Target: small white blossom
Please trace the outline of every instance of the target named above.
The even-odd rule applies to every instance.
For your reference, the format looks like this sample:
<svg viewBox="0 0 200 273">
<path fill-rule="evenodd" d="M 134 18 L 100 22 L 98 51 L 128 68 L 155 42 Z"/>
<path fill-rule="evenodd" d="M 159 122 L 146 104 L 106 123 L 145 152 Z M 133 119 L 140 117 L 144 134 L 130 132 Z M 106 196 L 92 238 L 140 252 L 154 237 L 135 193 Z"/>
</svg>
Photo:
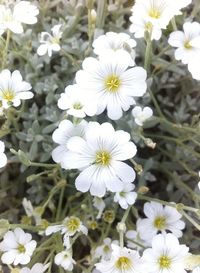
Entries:
<svg viewBox="0 0 200 273">
<path fill-rule="evenodd" d="M 44 273 L 47 269 L 49 266 L 49 264 L 45 265 L 40 263 L 36 263 L 30 270 L 28 267 L 23 267 L 25 268 L 20 269 L 19 273 Z"/>
<path fill-rule="evenodd" d="M 72 254 L 67 250 L 65 250 L 59 253 L 55 256 L 55 264 L 62 267 L 66 270 L 68 271 L 72 271 L 74 266 L 74 264 L 76 264 L 75 260 L 72 258 Z"/>
<path fill-rule="evenodd" d="M 71 245 L 70 244 L 70 237 L 74 236 L 77 232 L 81 232 L 87 236 L 88 230 L 83 224 L 78 217 L 72 216 L 71 217 L 67 217 L 64 219 L 62 224 L 58 225 L 50 226 L 46 228 L 45 234 L 48 236 L 52 234 L 52 233 L 61 232 L 61 234 L 64 234 L 64 239 L 63 237 L 64 243 L 68 250 L 69 249 Z"/>
<path fill-rule="evenodd" d="M 109 238 L 105 238 L 103 241 L 103 244 L 97 247 L 94 252 L 94 257 L 97 258 L 101 258 L 101 259 L 106 261 L 110 260 L 112 252 L 112 249 L 111 244 L 115 244 L 118 245 L 118 241 L 113 241 Z"/>
<path fill-rule="evenodd" d="M 149 107 L 144 107 L 143 109 L 139 106 L 137 106 L 133 108 L 132 113 L 133 116 L 135 120 L 135 123 L 140 126 L 143 126 L 143 123 L 148 119 L 151 117 L 152 117 L 153 113 L 152 109 Z"/>
<path fill-rule="evenodd" d="M 200 49 L 200 24 L 196 22 L 185 22 L 183 26 L 183 31 L 176 31 L 171 33 L 168 41 L 170 45 L 177 48 L 175 51 L 175 57 L 177 60 L 181 60 L 184 64 L 188 64 L 193 61 L 196 61 L 196 59 L 199 59 Z"/>
<path fill-rule="evenodd" d="M 175 208 L 168 206 L 164 206 L 164 208 L 161 204 L 152 201 L 150 202 L 145 203 L 144 208 L 144 214 L 145 214 L 147 218 L 143 219 L 139 219 L 137 222 L 137 229 L 139 232 L 142 239 L 146 241 L 150 241 L 158 232 L 165 233 L 168 231 L 172 232 L 178 238 L 182 236 L 182 231 L 185 227 L 185 223 L 181 220 L 180 220 L 182 216 Z"/>
<path fill-rule="evenodd" d="M 92 94 L 87 94 L 89 93 L 85 90 L 82 89 L 76 84 L 72 85 L 70 85 L 65 88 L 65 93 L 62 93 L 60 98 L 58 101 L 58 107 L 63 110 L 67 110 L 67 114 L 74 116 L 78 118 L 83 118 L 87 115 L 89 116 L 93 116 L 96 114 L 97 110 L 97 102 L 95 102 L 95 100 L 92 96 Z"/>
<path fill-rule="evenodd" d="M 108 56 L 111 53 L 121 51 L 125 51 L 128 56 L 129 60 L 129 65 L 132 66 L 135 64 L 135 52 L 133 48 L 137 45 L 135 40 L 130 38 L 130 35 L 123 33 L 108 32 L 104 35 L 102 35 L 97 38 L 93 43 L 94 53 L 99 56 L 104 55 Z"/>
<path fill-rule="evenodd" d="M 39 225 L 40 224 L 42 219 L 41 220 L 41 216 L 33 207 L 31 201 L 30 201 L 25 198 L 23 198 L 22 203 L 23 206 L 26 213 L 28 217 L 33 217 L 36 223 L 36 225 Z"/>
<path fill-rule="evenodd" d="M 32 87 L 31 86 L 28 82 L 23 81 L 22 77 L 19 71 L 15 70 L 12 74 L 9 70 L 5 69 L 0 74 L 0 100 L 2 104 L 3 108 L 8 108 L 11 104 L 15 107 L 19 106 L 21 104 L 21 100 L 25 100 L 30 99 L 33 97 L 33 93 L 29 91 Z"/>
<path fill-rule="evenodd" d="M 127 209 L 129 205 L 133 205 L 134 204 L 137 197 L 137 193 L 133 191 L 135 187 L 136 186 L 131 183 L 125 183 L 122 190 L 120 192 L 116 192 L 116 193 L 114 197 L 114 202 L 120 203 L 119 204 L 123 209 Z"/>
<path fill-rule="evenodd" d="M 122 161 L 131 158 L 135 155 L 137 150 L 135 144 L 130 141 L 130 134 L 121 130 L 115 131 L 113 127 L 110 123 L 106 123 L 100 124 L 96 122 L 90 122 L 85 133 L 85 139 L 78 137 L 74 137 L 69 140 L 67 146 L 71 153 L 66 159 L 66 166 L 70 169 L 81 169 L 82 171 L 76 179 L 75 184 L 78 191 L 85 192 L 90 191 L 91 195 L 102 197 L 104 196 L 107 190 L 114 192 L 122 191 L 124 183 L 128 183 L 134 181 L 135 177 L 135 172 L 132 168 Z"/>
<path fill-rule="evenodd" d="M 145 241 L 141 239 L 139 232 L 135 230 L 128 230 L 125 235 L 127 239 L 127 247 L 133 249 L 141 250 L 144 247 L 150 246 L 152 244 L 149 244 Z"/>
<path fill-rule="evenodd" d="M 166 28 L 169 22 L 173 17 L 176 14 L 177 10 L 172 7 L 172 2 L 165 0 L 136 0 L 136 1 L 132 9 L 132 15 L 130 19 L 132 23 L 130 30 L 131 32 L 135 33 L 135 37 L 141 38 L 140 37 L 145 37 L 145 32 L 149 32 L 151 39 L 155 39 L 158 40 L 161 36 L 161 30 Z"/>
<path fill-rule="evenodd" d="M 38 47 L 37 52 L 39 56 L 45 55 L 47 52 L 50 58 L 51 57 L 53 51 L 57 52 L 60 51 L 61 47 L 60 46 L 60 40 L 62 36 L 62 32 L 63 33 L 60 29 L 62 25 L 58 24 L 60 25 L 56 25 L 51 29 L 52 35 L 51 34 L 47 32 L 43 32 L 41 33 L 41 37 L 40 41 L 41 45 Z"/>
<path fill-rule="evenodd" d="M 103 212 L 106 206 L 105 203 L 102 198 L 97 197 L 95 196 L 93 200 L 93 206 L 98 209 L 98 216 L 97 214 L 96 219 L 100 219 Z"/>
<path fill-rule="evenodd" d="M 1 256 L 2 263 L 10 265 L 11 264 L 17 265 L 20 264 L 27 264 L 31 261 L 31 257 L 36 247 L 36 241 L 32 240 L 32 235 L 28 233 L 25 233 L 21 228 L 17 228 L 13 231 L 8 231 L 4 236 L 3 240 L 0 244 L 0 250 L 5 253 Z"/>
<path fill-rule="evenodd" d="M 143 272 L 152 273 L 172 273 L 177 272 L 182 273 L 186 273 L 184 260 L 185 260 L 188 255 L 188 252 L 189 248 L 184 245 L 180 245 L 178 239 L 172 234 L 164 234 L 166 235 L 159 234 L 154 237 L 152 241 L 152 248 L 150 248 L 146 249 L 143 253 L 142 260 L 143 268 Z"/>
<path fill-rule="evenodd" d="M 61 121 L 58 128 L 54 131 L 52 136 L 53 140 L 56 143 L 60 145 L 52 151 L 52 156 L 53 160 L 57 163 L 60 163 L 62 168 L 67 168 L 66 166 L 66 162 L 65 162 L 68 157 L 68 153 L 69 153 L 67 146 L 68 141 L 71 137 L 76 136 L 84 137 L 86 128 L 88 123 L 84 120 L 82 120 L 79 124 L 75 125 L 70 121 L 69 120 L 65 120 Z"/>
<path fill-rule="evenodd" d="M 15 4 L 13 8 L 12 8 L 8 5 L 9 6 L 0 5 L 0 35 L 4 33 L 7 29 L 13 32 L 18 34 L 23 33 L 23 28 L 22 23 L 31 25 L 36 23 L 37 21 L 37 17 L 36 17 L 39 13 L 39 11 L 37 7 L 33 5 L 28 1 L 20 1 Z"/>
<path fill-rule="evenodd" d="M 4 168 L 2 167 L 6 166 L 7 162 L 7 158 L 4 152 L 5 150 L 5 145 L 1 140 L 0 143 L 0 168 Z"/>
<path fill-rule="evenodd" d="M 127 111 L 131 105 L 135 104 L 133 97 L 139 97 L 143 96 L 146 91 L 147 86 L 146 83 L 146 79 L 147 75 L 145 70 L 141 67 L 135 67 L 128 69 L 129 63 L 127 56 L 128 55 L 121 51 L 119 52 L 111 53 L 105 56 L 100 56 L 100 60 L 90 57 L 85 59 L 82 65 L 83 66 L 83 70 L 78 71 L 76 75 L 76 81 L 83 89 L 87 88 L 96 97 L 97 103 L 97 115 L 101 114 L 106 108 L 108 117 L 114 120 L 117 120 L 121 118 L 123 114 L 123 111 Z"/>
<path fill-rule="evenodd" d="M 110 260 L 107 261 L 103 260 L 95 265 L 97 270 L 98 270 L 102 273 L 132 273 L 137 272 L 140 267 L 140 262 L 141 264 L 140 257 L 138 253 L 139 252 L 124 247 L 124 248 L 119 247 L 118 245 L 112 244 L 112 252 Z"/>
</svg>

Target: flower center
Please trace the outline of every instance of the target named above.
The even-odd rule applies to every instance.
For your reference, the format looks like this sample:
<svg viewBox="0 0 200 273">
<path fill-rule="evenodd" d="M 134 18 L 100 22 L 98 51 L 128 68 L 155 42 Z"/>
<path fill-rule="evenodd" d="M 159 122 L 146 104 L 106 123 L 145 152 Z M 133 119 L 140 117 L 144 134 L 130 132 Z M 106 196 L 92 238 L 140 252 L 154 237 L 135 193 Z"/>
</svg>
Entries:
<svg viewBox="0 0 200 273">
<path fill-rule="evenodd" d="M 162 216 L 157 216 L 159 217 L 155 218 L 154 223 L 154 227 L 158 229 L 159 230 L 165 229 L 166 225 L 166 218 Z"/>
<path fill-rule="evenodd" d="M 108 245 L 106 245 L 103 247 L 103 251 L 106 253 L 109 253 L 110 251 L 110 249 Z"/>
<path fill-rule="evenodd" d="M 60 40 L 58 37 L 51 37 L 50 40 L 51 43 L 54 44 L 59 44 Z"/>
<path fill-rule="evenodd" d="M 75 232 L 80 226 L 80 222 L 79 218 L 75 217 L 71 217 L 67 220 L 66 225 L 67 229 L 71 232 Z"/>
<path fill-rule="evenodd" d="M 118 269 L 122 271 L 123 273 L 124 271 L 125 270 L 129 270 L 131 267 L 132 265 L 132 261 L 127 257 L 123 256 L 121 257 L 116 261 L 115 265 L 117 268 Z"/>
<path fill-rule="evenodd" d="M 167 256 L 161 256 L 158 261 L 159 265 L 161 269 L 168 268 L 169 268 L 171 263 L 171 259 Z"/>
<path fill-rule="evenodd" d="M 115 75 L 110 75 L 112 76 L 107 77 L 105 81 L 105 86 L 107 90 L 107 91 L 112 92 L 117 92 L 121 84 L 121 82 L 119 77 Z"/>
<path fill-rule="evenodd" d="M 19 244 L 17 248 L 17 250 L 21 253 L 25 253 L 26 250 L 24 246 L 25 245 Z"/>
<path fill-rule="evenodd" d="M 161 11 L 159 9 L 155 7 L 151 7 L 151 9 L 149 11 L 148 15 L 153 18 L 155 19 L 159 19 L 161 16 Z"/>
<path fill-rule="evenodd" d="M 13 91 L 9 89 L 5 90 L 3 90 L 2 93 L 2 98 L 8 101 L 12 101 L 14 99 L 15 95 L 14 91 Z"/>
<path fill-rule="evenodd" d="M 190 45 L 190 41 L 185 41 L 184 46 L 186 49 L 191 49 L 193 47 Z"/>
<path fill-rule="evenodd" d="M 95 163 L 98 164 L 105 166 L 108 166 L 110 162 L 111 158 L 110 153 L 109 153 L 106 151 L 100 151 L 96 153 L 96 156 Z"/>
<path fill-rule="evenodd" d="M 77 110 L 79 110 L 83 108 L 84 107 L 80 104 L 82 103 L 77 102 L 73 104 L 73 108 Z"/>
</svg>

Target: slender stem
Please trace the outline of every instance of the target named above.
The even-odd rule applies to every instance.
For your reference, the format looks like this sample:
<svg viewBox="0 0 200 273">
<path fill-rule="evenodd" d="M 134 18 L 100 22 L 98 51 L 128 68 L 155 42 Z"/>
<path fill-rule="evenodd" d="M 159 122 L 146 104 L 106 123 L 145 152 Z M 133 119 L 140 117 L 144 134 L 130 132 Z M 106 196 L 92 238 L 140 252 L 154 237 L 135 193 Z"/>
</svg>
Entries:
<svg viewBox="0 0 200 273">
<path fill-rule="evenodd" d="M 145 58 L 144 67 L 148 74 L 150 65 L 152 54 L 152 46 L 151 37 L 149 34 L 147 40 L 145 55 Z"/>
<path fill-rule="evenodd" d="M 11 32 L 8 28 L 7 33 L 7 34 L 5 46 L 3 53 L 2 62 L 2 70 L 4 69 L 7 61 L 7 56 L 9 45 L 11 33 Z"/>
</svg>

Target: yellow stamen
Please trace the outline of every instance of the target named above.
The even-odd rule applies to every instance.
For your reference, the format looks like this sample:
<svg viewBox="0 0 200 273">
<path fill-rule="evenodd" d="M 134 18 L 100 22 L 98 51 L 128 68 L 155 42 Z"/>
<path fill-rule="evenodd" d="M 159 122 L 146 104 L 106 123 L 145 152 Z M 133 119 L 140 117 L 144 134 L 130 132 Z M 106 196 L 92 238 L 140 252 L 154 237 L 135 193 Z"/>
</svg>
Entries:
<svg viewBox="0 0 200 273">
<path fill-rule="evenodd" d="M 168 268 L 169 268 L 171 263 L 171 259 L 167 256 L 161 256 L 158 261 L 159 265 L 161 269 Z"/>
<path fill-rule="evenodd" d="M 96 158 L 95 163 L 98 164 L 105 166 L 108 166 L 110 162 L 111 158 L 110 154 L 106 151 L 100 151 L 96 153 Z"/>
<path fill-rule="evenodd" d="M 123 273 L 125 270 L 129 270 L 131 268 L 132 264 L 132 261 L 127 257 L 123 256 L 121 257 L 116 261 L 115 265 L 117 268 L 118 269 L 122 271 Z"/>
<path fill-rule="evenodd" d="M 159 230 L 165 229 L 166 225 L 166 218 L 162 216 L 158 216 L 160 217 L 155 218 L 154 223 L 154 227 L 155 227 Z"/>
<path fill-rule="evenodd" d="M 112 76 L 107 77 L 105 81 L 105 86 L 107 91 L 112 92 L 116 92 L 118 91 L 121 84 L 120 78 L 119 77 L 115 75 L 110 75 Z"/>
<path fill-rule="evenodd" d="M 67 229 L 71 232 L 74 232 L 78 230 L 80 226 L 80 219 L 76 217 L 71 217 L 66 221 L 65 225 Z"/>
</svg>

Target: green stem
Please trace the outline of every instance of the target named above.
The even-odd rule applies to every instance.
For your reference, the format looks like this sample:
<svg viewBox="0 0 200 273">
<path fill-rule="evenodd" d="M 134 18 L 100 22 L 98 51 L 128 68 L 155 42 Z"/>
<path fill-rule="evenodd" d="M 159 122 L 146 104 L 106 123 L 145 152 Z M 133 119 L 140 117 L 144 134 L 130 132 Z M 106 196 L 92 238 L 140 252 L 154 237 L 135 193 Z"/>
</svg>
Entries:
<svg viewBox="0 0 200 273">
<path fill-rule="evenodd" d="M 152 54 L 152 46 L 151 37 L 149 34 L 147 40 L 145 55 L 145 58 L 144 67 L 148 74 L 150 66 L 150 65 Z"/>
<path fill-rule="evenodd" d="M 7 57 L 10 40 L 11 32 L 8 28 L 7 33 L 7 34 L 5 46 L 2 59 L 2 70 L 5 68 Z"/>
</svg>

